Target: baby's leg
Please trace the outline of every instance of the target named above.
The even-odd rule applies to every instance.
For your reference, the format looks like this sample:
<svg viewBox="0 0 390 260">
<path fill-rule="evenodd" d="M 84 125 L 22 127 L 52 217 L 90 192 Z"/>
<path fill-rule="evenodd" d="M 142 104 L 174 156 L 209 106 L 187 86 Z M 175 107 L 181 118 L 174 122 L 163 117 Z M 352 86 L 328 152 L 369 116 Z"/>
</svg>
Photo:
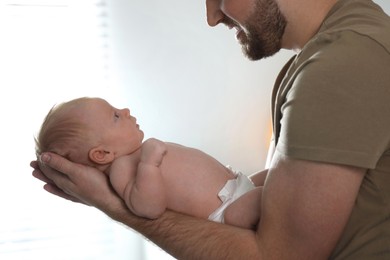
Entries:
<svg viewBox="0 0 390 260">
<path fill-rule="evenodd" d="M 226 208 L 224 215 L 224 223 L 245 228 L 251 229 L 255 229 L 260 220 L 261 208 L 261 199 L 262 195 L 263 187 L 260 186 L 246 193 L 239 198 Z"/>
</svg>

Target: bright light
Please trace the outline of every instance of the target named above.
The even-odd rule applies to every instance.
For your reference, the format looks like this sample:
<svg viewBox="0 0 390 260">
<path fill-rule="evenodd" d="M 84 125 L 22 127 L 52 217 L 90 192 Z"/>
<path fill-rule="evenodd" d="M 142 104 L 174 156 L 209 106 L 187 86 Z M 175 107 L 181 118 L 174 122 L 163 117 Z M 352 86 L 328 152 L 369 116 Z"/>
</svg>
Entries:
<svg viewBox="0 0 390 260">
<path fill-rule="evenodd" d="M 118 225 L 94 209 L 68 202 L 47 194 L 42 188 L 42 183 L 32 177 L 29 162 L 34 159 L 34 143 L 33 138 L 47 112 L 55 103 L 79 96 L 97 96 L 106 97 L 114 90 L 109 88 L 107 82 L 107 74 L 104 31 L 95 1 L 8 1 L 0 3 L 0 76 L 1 96 L 0 107 L 2 123 L 1 134 L 2 181 L 0 183 L 0 196 L 2 208 L 0 227 L 0 259 L 81 259 L 129 259 L 140 254 L 140 238 L 133 232 Z"/>
</svg>

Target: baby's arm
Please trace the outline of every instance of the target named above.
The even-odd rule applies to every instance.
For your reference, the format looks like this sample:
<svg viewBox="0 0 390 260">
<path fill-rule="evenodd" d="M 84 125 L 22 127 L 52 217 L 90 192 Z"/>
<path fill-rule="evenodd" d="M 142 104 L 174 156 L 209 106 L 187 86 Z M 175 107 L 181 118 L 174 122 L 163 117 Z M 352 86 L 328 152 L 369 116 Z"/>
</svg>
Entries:
<svg viewBox="0 0 390 260">
<path fill-rule="evenodd" d="M 167 205 L 165 189 L 163 179 L 160 168 L 163 159 L 167 151 L 165 143 L 156 139 L 151 138 L 144 142 L 141 148 L 141 159 L 139 163 L 135 181 L 133 185 L 126 187 L 124 194 L 127 206 L 136 214 L 140 216 L 152 219 L 158 218 L 165 210 Z"/>
</svg>

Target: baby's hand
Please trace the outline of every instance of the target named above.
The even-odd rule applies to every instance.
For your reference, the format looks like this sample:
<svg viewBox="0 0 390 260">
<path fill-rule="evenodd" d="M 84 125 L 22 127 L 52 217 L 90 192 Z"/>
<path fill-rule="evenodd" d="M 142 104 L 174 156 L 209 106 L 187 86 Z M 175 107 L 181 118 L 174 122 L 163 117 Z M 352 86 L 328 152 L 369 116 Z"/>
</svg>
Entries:
<svg viewBox="0 0 390 260">
<path fill-rule="evenodd" d="M 154 138 L 150 138 L 143 143 L 142 147 L 141 162 L 148 164 L 152 164 L 154 166 L 158 167 L 161 165 L 163 158 L 167 152 L 167 149 L 165 143 L 159 140 Z"/>
</svg>

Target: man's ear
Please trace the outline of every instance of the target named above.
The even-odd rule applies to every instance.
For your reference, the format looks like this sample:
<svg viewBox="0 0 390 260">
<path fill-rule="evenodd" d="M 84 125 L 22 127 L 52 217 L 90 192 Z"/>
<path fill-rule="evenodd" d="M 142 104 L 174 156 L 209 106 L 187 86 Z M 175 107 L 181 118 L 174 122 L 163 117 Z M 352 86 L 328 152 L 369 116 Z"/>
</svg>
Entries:
<svg viewBox="0 0 390 260">
<path fill-rule="evenodd" d="M 105 149 L 101 146 L 97 146 L 99 147 L 92 148 L 89 152 L 89 159 L 98 164 L 106 164 L 111 163 L 114 159 L 114 153 Z"/>
</svg>

